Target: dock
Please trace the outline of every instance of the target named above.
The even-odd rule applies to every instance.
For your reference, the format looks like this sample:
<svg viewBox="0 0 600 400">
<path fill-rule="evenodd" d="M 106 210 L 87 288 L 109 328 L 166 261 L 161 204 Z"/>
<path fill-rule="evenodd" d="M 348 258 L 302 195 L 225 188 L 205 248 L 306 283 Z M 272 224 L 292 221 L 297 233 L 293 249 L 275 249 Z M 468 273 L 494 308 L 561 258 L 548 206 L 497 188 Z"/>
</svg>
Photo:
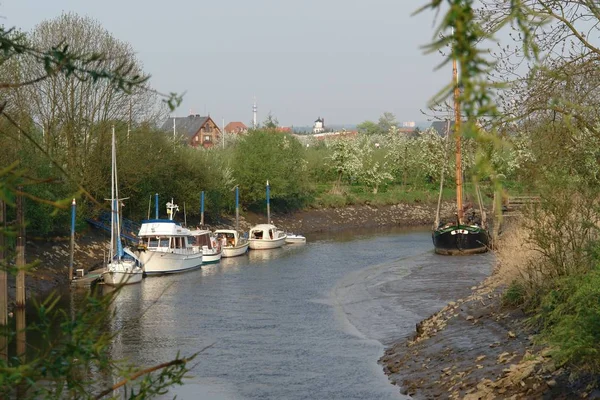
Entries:
<svg viewBox="0 0 600 400">
<path fill-rule="evenodd" d="M 87 272 L 86 274 L 84 270 L 77 270 L 78 274 L 71 282 L 71 286 L 75 287 L 84 288 L 88 288 L 96 284 L 102 280 L 102 275 L 105 270 L 106 269 L 102 268 Z M 81 276 L 78 275 L 81 274 Z"/>
<path fill-rule="evenodd" d="M 540 196 L 530 195 L 528 196 L 516 196 L 510 197 L 504 206 L 502 211 L 503 217 L 518 217 L 522 216 L 522 210 L 527 207 L 531 206 L 533 204 L 537 204 L 541 202 Z"/>
</svg>

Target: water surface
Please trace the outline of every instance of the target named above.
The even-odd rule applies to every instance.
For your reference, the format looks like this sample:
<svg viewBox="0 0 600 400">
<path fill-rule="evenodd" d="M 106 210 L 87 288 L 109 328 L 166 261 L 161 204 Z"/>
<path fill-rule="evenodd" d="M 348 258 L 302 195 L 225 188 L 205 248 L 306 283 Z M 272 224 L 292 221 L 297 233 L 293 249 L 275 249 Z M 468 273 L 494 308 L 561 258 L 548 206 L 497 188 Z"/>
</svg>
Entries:
<svg viewBox="0 0 600 400">
<path fill-rule="evenodd" d="M 337 233 L 308 236 L 307 245 L 288 245 L 281 249 L 252 251 L 245 257 L 223 259 L 220 263 L 182 274 L 147 278 L 139 285 L 124 288 L 118 296 L 116 317 L 110 327 L 119 333 L 112 349 L 114 358 L 124 358 L 146 367 L 173 359 L 177 352 L 187 356 L 206 348 L 194 361 L 194 367 L 184 386 L 175 387 L 168 395 L 184 399 L 402 399 L 398 388 L 390 384 L 377 361 L 383 352 L 384 345 L 413 333 L 415 323 L 438 309 L 448 301 L 464 294 L 490 271 L 491 256 L 447 257 L 433 255 L 430 231 L 417 230 L 403 231 L 389 230 L 358 233 Z"/>
</svg>

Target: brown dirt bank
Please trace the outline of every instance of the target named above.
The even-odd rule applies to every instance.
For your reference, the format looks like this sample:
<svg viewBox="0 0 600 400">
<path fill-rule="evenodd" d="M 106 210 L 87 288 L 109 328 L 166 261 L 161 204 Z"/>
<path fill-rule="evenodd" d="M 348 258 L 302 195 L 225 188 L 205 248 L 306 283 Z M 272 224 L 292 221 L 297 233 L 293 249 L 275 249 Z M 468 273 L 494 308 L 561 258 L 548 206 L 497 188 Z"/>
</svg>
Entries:
<svg viewBox="0 0 600 400">
<path fill-rule="evenodd" d="M 286 214 L 278 213 L 271 213 L 271 219 L 275 225 L 291 232 L 304 234 L 320 232 L 344 230 L 358 228 L 371 228 L 387 226 L 427 226 L 432 225 L 436 206 L 428 204 L 397 204 L 384 206 L 359 205 L 336 209 L 329 208 L 304 210 Z M 266 215 L 247 213 L 240 221 L 240 227 L 246 231 L 253 225 L 260 222 L 266 222 Z M 442 216 L 452 216 L 454 211 L 454 203 L 444 203 L 441 210 Z M 228 219 L 228 225 L 235 222 Z"/>
</svg>

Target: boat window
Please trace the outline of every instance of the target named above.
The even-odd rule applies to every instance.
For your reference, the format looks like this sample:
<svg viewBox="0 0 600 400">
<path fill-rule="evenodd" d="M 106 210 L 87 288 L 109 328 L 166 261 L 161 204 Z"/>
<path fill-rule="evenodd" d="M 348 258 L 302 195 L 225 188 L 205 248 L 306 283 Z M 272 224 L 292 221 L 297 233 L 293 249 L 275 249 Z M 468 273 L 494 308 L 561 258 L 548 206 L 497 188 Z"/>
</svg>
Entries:
<svg viewBox="0 0 600 400">
<path fill-rule="evenodd" d="M 195 238 L 192 236 L 188 236 L 187 239 L 187 246 L 191 246 L 195 245 Z"/>
<path fill-rule="evenodd" d="M 253 231 L 252 234 L 252 238 L 255 239 L 262 239 L 263 235 L 263 232 L 261 231 Z"/>
<path fill-rule="evenodd" d="M 159 238 L 149 238 L 149 242 L 148 247 L 158 247 L 159 242 Z"/>
<path fill-rule="evenodd" d="M 200 246 L 201 247 L 206 245 L 207 246 L 211 247 L 210 244 L 210 240 L 209 235 L 205 234 L 201 234 L 203 235 L 196 236 L 196 245 Z"/>
<path fill-rule="evenodd" d="M 232 247 L 235 246 L 235 239 L 234 234 L 230 233 L 227 233 L 226 236 L 227 245 Z"/>
<path fill-rule="evenodd" d="M 160 238 L 159 247 L 169 247 L 169 238 Z"/>
</svg>

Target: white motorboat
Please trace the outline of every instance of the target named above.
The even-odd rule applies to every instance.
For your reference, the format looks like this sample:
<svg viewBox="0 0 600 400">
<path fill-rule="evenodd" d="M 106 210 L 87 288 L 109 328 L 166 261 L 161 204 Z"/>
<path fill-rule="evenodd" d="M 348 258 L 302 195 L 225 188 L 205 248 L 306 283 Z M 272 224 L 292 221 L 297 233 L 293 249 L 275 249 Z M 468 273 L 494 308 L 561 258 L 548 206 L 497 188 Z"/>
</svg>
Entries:
<svg viewBox="0 0 600 400">
<path fill-rule="evenodd" d="M 167 211 L 170 219 L 156 219 L 143 221 L 138 235 L 140 239 L 139 251 L 141 260 L 144 266 L 144 270 L 147 275 L 155 275 L 182 272 L 200 268 L 203 260 L 203 254 L 201 249 L 194 246 L 190 230 L 181 226 L 173 220 L 175 212 L 179 209 L 172 201 L 167 203 Z"/>
<path fill-rule="evenodd" d="M 287 233 L 286 236 L 285 242 L 289 244 L 299 244 L 306 243 L 306 239 L 305 236 L 299 234 Z"/>
<path fill-rule="evenodd" d="M 211 237 L 211 232 L 208 230 L 194 230 L 189 233 L 193 238 L 192 246 L 202 251 L 203 258 L 202 263 L 206 264 L 219 262 L 222 256 L 222 248 L 219 242 L 215 238 Z"/>
<path fill-rule="evenodd" d="M 285 244 L 286 235 L 284 231 L 279 229 L 274 224 L 259 224 L 250 229 L 248 241 L 250 249 L 271 249 L 280 247 Z"/>
<path fill-rule="evenodd" d="M 112 141 L 111 194 L 111 238 L 109 254 L 109 261 L 106 268 L 102 275 L 104 283 L 108 285 L 115 286 L 123 284 L 132 284 L 141 282 L 143 275 L 143 271 L 140 264 L 140 260 L 130 251 L 123 248 L 121 240 L 120 217 L 120 202 L 124 199 L 119 199 L 118 190 L 118 186 L 116 156 L 116 147 L 114 125 L 112 131 Z"/>
<path fill-rule="evenodd" d="M 234 257 L 243 255 L 247 253 L 249 245 L 248 240 L 240 235 L 238 231 L 234 230 L 221 229 L 214 232 L 218 241 L 221 243 L 222 255 L 224 257 Z"/>
</svg>

